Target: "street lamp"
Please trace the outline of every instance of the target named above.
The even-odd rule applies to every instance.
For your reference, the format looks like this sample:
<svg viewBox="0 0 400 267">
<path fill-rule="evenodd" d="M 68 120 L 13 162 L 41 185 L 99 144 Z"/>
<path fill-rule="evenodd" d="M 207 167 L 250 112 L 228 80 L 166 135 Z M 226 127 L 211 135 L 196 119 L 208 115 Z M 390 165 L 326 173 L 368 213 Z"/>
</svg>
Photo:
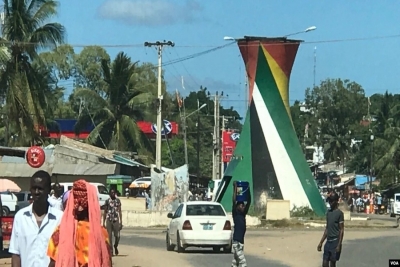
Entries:
<svg viewBox="0 0 400 267">
<path fill-rule="evenodd" d="M 286 37 L 299 34 L 304 33 L 305 33 L 316 30 L 317 28 L 316 26 L 312 26 L 305 29 L 305 30 L 289 34 L 282 36 L 285 37 Z M 222 38 L 226 41 L 236 41 L 240 39 L 241 38 L 236 38 L 229 36 L 225 36 Z"/>
<path fill-rule="evenodd" d="M 229 36 L 225 36 L 224 39 L 226 41 L 236 41 L 237 39 L 238 38 L 234 38 Z"/>
<path fill-rule="evenodd" d="M 305 29 L 305 30 L 289 34 L 283 36 L 286 37 L 299 34 L 304 33 L 305 33 L 316 30 L 317 28 L 316 26 L 312 26 Z"/>
<path fill-rule="evenodd" d="M 199 108 L 187 115 L 184 115 L 181 117 L 183 126 L 184 136 L 184 146 L 185 160 L 185 164 L 188 165 L 188 161 L 187 144 L 187 136 L 186 123 L 186 119 L 192 115 L 196 113 L 208 105 L 204 103 L 204 104 L 199 107 Z"/>
</svg>

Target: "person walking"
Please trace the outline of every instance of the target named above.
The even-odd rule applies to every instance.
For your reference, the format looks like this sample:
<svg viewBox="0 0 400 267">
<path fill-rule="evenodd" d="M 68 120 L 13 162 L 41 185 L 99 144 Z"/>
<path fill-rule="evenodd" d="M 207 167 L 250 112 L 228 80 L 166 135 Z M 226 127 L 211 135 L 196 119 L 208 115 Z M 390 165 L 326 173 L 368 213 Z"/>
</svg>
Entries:
<svg viewBox="0 0 400 267">
<path fill-rule="evenodd" d="M 250 189 L 247 190 L 247 203 L 240 201 L 236 202 L 237 190 L 237 185 L 235 180 L 234 185 L 234 189 L 232 201 L 233 205 L 232 206 L 232 214 L 234 223 L 233 240 L 232 244 L 233 254 L 232 267 L 247 267 L 247 264 L 244 253 L 244 239 L 246 231 L 246 216 L 248 212 L 251 202 L 251 196 Z"/>
<path fill-rule="evenodd" d="M 72 191 L 64 198 L 66 205 L 63 218 L 60 225 L 54 232 L 48 244 L 47 255 L 52 259 L 48 267 L 111 267 L 111 248 L 107 231 L 101 224 L 101 213 L 98 201 L 96 188 L 92 185 L 83 180 L 78 180 L 73 183 Z"/>
<path fill-rule="evenodd" d="M 111 247 L 114 246 L 114 254 L 119 255 L 118 246 L 120 238 L 120 232 L 123 226 L 122 223 L 121 208 L 121 204 L 120 199 L 116 197 L 115 189 L 111 189 L 109 194 L 110 198 L 106 200 L 104 213 L 103 218 L 103 225 L 107 230 L 110 239 Z M 112 237 L 114 234 L 114 242 L 113 244 Z"/>
<path fill-rule="evenodd" d="M 344 233 L 344 215 L 342 211 L 338 207 L 338 203 L 339 197 L 336 193 L 332 193 L 329 197 L 329 201 L 331 209 L 327 212 L 326 219 L 326 227 L 320 242 L 317 247 L 317 251 L 321 251 L 323 243 L 326 241 L 324 248 L 322 267 L 335 267 L 337 261 L 339 261 L 342 248 L 342 244 Z"/>
<path fill-rule="evenodd" d="M 49 240 L 54 231 L 60 223 L 64 213 L 58 209 L 51 207 L 47 200 L 51 190 L 51 177 L 46 171 L 37 171 L 32 177 L 30 181 L 30 190 L 32 197 L 33 203 L 17 212 L 14 219 L 9 249 L 9 253 L 11 253 L 11 266 L 16 267 L 38 267 L 49 266 L 50 260 L 46 253 Z"/>
</svg>

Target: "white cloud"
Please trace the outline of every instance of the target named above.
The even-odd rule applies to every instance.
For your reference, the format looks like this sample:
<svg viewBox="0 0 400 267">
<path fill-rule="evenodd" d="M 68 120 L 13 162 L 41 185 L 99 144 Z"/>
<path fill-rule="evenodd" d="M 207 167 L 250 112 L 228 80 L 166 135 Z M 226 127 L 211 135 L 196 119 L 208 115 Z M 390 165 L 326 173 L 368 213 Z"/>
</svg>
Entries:
<svg viewBox="0 0 400 267">
<path fill-rule="evenodd" d="M 158 26 L 169 25 L 181 22 L 189 23 L 196 19 L 198 14 L 202 11 L 202 6 L 195 0 L 181 0 L 177 1 L 169 0 L 107 0 L 98 8 L 98 14 L 101 18 L 119 21 L 126 24 L 131 25 L 154 26 Z"/>
</svg>

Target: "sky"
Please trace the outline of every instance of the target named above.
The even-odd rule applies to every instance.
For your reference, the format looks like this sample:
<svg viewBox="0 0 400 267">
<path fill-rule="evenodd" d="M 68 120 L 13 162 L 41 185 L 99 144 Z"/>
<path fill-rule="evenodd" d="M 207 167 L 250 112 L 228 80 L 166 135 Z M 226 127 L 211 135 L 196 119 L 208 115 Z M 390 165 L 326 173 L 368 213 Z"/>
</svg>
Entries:
<svg viewBox="0 0 400 267">
<path fill-rule="evenodd" d="M 306 87 L 313 87 L 314 75 L 314 51 L 316 46 L 316 84 L 327 78 L 336 78 L 349 79 L 362 85 L 368 95 L 386 92 L 399 93 L 400 85 L 397 78 L 400 71 L 400 1 L 378 1 L 346 0 L 326 1 L 312 0 L 290 1 L 254 0 L 245 1 L 239 0 L 100 0 L 93 1 L 69 0 L 60 2 L 59 17 L 54 19 L 63 24 L 67 30 L 67 43 L 73 45 L 78 53 L 84 45 L 103 45 L 113 59 L 119 51 L 124 51 L 135 61 L 157 63 L 157 54 L 154 48 L 144 48 L 143 42 L 170 41 L 175 43 L 175 47 L 165 47 L 163 55 L 164 62 L 187 56 L 227 44 L 222 37 L 229 36 L 237 38 L 245 36 L 254 36 L 277 37 L 304 30 L 312 25 L 318 27 L 315 31 L 299 34 L 292 38 L 305 40 L 300 46 L 292 71 L 290 82 L 290 101 L 303 100 Z M 228 107 L 232 106 L 244 116 L 246 109 L 246 85 L 244 65 L 237 45 L 233 44 L 217 51 L 164 67 L 168 91 L 179 90 L 183 95 L 196 90 L 202 85 L 206 87 L 212 92 L 224 92 L 223 105 Z M 182 88 L 182 75 L 185 89 Z"/>
</svg>

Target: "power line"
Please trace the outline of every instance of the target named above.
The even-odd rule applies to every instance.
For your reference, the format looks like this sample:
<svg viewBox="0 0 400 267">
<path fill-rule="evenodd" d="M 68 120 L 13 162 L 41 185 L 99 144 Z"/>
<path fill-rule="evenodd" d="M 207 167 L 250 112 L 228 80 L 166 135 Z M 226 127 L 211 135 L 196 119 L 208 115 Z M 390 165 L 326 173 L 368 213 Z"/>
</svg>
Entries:
<svg viewBox="0 0 400 267">
<path fill-rule="evenodd" d="M 309 44 L 332 43 L 341 42 L 364 41 L 369 41 L 374 40 L 385 39 L 400 38 L 400 34 L 396 34 L 392 35 L 374 36 L 368 37 L 350 38 L 334 39 L 311 41 L 305 41 L 301 44 Z M 81 48 L 93 46 L 100 46 L 106 48 L 142 48 L 144 43 L 130 44 L 68 44 L 64 44 L 72 47 L 76 47 Z M 8 41 L 0 41 L 0 45 L 39 45 L 39 43 L 28 42 Z M 186 48 L 217 48 L 222 46 L 220 45 L 201 45 L 195 44 L 197 45 L 178 45 L 175 47 Z M 293 43 L 273 43 L 268 45 L 290 45 Z M 236 44 L 236 41 L 232 42 Z M 237 39 L 240 40 L 240 38 Z M 258 46 L 258 44 L 255 45 Z"/>
</svg>

